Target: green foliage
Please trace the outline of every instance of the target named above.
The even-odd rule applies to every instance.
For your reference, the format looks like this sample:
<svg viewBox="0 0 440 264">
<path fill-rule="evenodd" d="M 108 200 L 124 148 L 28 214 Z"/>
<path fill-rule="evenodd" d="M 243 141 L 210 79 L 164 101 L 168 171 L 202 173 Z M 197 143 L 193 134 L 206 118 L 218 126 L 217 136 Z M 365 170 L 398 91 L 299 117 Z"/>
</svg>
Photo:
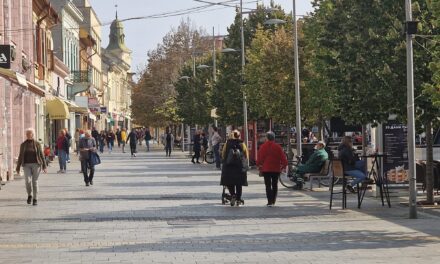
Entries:
<svg viewBox="0 0 440 264">
<path fill-rule="evenodd" d="M 320 63 L 324 63 L 324 67 L 319 66 L 326 85 L 331 86 L 335 93 L 334 97 L 338 114 L 349 123 L 363 124 L 386 121 L 390 113 L 396 113 L 402 116 L 405 112 L 405 89 L 406 85 L 405 56 L 405 43 L 400 33 L 404 16 L 403 3 L 391 0 L 378 1 L 374 0 L 357 1 L 353 0 L 317 0 L 313 3 L 317 8 L 314 15 L 320 18 L 316 21 L 319 25 L 318 31 L 314 33 L 316 37 L 317 47 L 324 50 L 320 55 Z"/>
<path fill-rule="evenodd" d="M 209 99 L 211 96 L 212 88 L 211 84 L 212 80 L 212 72 L 208 69 L 204 69 L 198 70 L 196 76 L 192 76 L 193 73 L 190 65 L 186 65 L 181 72 L 181 76 L 191 76 L 190 78 L 184 79 L 180 79 L 174 84 L 177 92 L 177 113 L 179 117 L 181 117 L 184 123 L 192 125 L 201 124 L 207 124 L 213 121 L 210 115 L 212 107 Z"/>
</svg>

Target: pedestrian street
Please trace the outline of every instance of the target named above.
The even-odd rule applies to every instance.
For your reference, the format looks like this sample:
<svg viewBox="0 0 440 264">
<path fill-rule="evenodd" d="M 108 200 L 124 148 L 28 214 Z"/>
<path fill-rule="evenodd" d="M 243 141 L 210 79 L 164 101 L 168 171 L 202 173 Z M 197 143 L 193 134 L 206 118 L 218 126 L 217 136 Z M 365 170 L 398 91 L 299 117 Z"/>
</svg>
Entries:
<svg viewBox="0 0 440 264">
<path fill-rule="evenodd" d="M 416 263 L 437 261 L 440 254 L 440 239 L 439 216 L 421 213 L 418 220 L 407 220 L 408 208 L 394 203 L 392 208 L 382 207 L 378 201 L 368 197 L 361 210 L 355 209 L 355 196 L 350 196 L 347 210 L 340 210 L 340 201 L 336 201 L 333 211 L 328 209 L 329 192 L 322 188 L 315 191 L 300 191 L 288 190 L 280 185 L 277 205 L 271 208 L 267 207 L 263 180 L 255 172 L 248 175 L 249 186 L 243 188 L 244 206 L 236 207 L 221 204 L 220 171 L 216 170 L 214 165 L 202 164 L 192 164 L 186 153 L 175 150 L 168 159 L 162 149 L 157 148 L 147 153 L 144 146 L 138 148 L 138 156 L 133 158 L 116 147 L 114 152 L 101 155 L 102 164 L 97 166 L 93 186 L 85 187 L 75 154 L 71 154 L 72 163 L 67 164 L 67 174 L 56 174 L 58 167 L 57 160 L 51 163 L 47 174 L 40 174 L 39 202 L 37 206 L 27 205 L 23 178 L 9 183 L 0 190 L 0 263 Z"/>
</svg>

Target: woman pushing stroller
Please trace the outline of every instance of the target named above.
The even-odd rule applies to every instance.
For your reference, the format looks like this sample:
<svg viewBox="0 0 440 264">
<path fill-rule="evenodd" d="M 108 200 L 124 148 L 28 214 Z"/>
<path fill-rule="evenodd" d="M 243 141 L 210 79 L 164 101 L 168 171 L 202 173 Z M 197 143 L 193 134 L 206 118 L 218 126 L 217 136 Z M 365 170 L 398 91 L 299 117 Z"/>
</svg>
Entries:
<svg viewBox="0 0 440 264">
<path fill-rule="evenodd" d="M 222 157 L 223 163 L 221 176 L 221 180 L 220 184 L 227 187 L 231 195 L 231 200 L 230 202 L 231 206 L 240 205 L 244 204 L 244 201 L 242 199 L 242 186 L 248 186 L 247 177 L 247 163 L 249 154 L 246 146 L 240 138 L 240 133 L 238 130 L 234 130 L 231 134 L 231 137 L 227 141 L 222 151 Z"/>
</svg>

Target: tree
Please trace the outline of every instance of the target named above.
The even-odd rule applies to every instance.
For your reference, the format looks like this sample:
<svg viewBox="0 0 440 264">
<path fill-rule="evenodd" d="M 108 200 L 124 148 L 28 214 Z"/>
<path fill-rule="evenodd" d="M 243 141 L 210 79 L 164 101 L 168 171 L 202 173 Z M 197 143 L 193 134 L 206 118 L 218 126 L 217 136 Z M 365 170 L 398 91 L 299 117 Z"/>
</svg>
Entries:
<svg viewBox="0 0 440 264">
<path fill-rule="evenodd" d="M 218 78 L 213 88 L 212 101 L 212 105 L 216 108 L 220 123 L 234 125 L 243 125 L 243 93 L 244 89 L 243 85 L 251 80 L 244 79 L 241 67 L 241 55 L 239 51 L 234 53 L 221 55 L 217 66 L 218 70 Z M 265 21 L 271 18 L 284 18 L 285 16 L 282 10 L 274 12 L 266 12 L 267 7 L 263 5 L 258 5 L 256 10 L 250 14 L 248 18 L 244 18 L 244 38 L 245 50 L 249 49 L 252 41 L 254 39 L 258 25 L 263 25 Z M 239 10 L 237 9 L 234 21 L 228 29 L 228 36 L 224 39 L 225 47 L 241 50 L 241 32 L 240 28 L 241 23 Z M 252 118 L 257 118 L 252 107 L 248 116 Z M 270 7 L 280 9 L 280 7 L 271 2 Z M 266 26 L 266 28 L 274 28 L 277 26 Z M 254 99 L 248 97 L 249 101 Z"/>
<path fill-rule="evenodd" d="M 349 123 L 358 124 L 379 123 L 387 120 L 390 113 L 396 113 L 402 116 L 405 112 L 405 63 L 405 44 L 401 35 L 401 26 L 404 19 L 403 4 L 397 1 L 387 0 L 382 1 L 368 0 L 364 1 L 348 0 L 315 0 L 315 5 L 319 8 L 315 11 L 319 16 L 327 18 L 319 20 L 321 30 L 316 34 L 318 47 L 325 49 L 325 61 L 326 65 L 323 69 L 323 76 L 335 90 L 335 101 L 338 113 Z"/>
<path fill-rule="evenodd" d="M 440 31 L 436 25 L 434 14 L 429 5 L 429 1 L 422 0 L 413 3 L 413 7 L 414 19 L 419 22 L 418 36 L 414 39 L 415 91 L 416 117 L 419 129 L 424 130 L 426 137 L 426 175 L 425 182 L 426 184 L 427 204 L 434 204 L 434 186 L 433 163 L 433 127 L 438 126 L 438 118 L 440 115 L 440 105 L 435 105 L 435 93 L 432 88 L 435 86 L 435 78 L 430 68 L 431 63 L 435 60 L 435 48 L 439 45 L 430 38 L 425 36 L 435 36 L 440 34 Z"/>
<path fill-rule="evenodd" d="M 202 29 L 197 29 L 191 24 L 190 19 L 182 22 L 176 29 L 172 29 L 163 39 L 162 43 L 157 46 L 157 48 L 148 52 L 148 65 L 141 75 L 141 77 L 132 94 L 132 111 L 135 123 L 142 125 L 150 125 L 159 126 L 170 125 L 179 122 L 180 120 L 177 114 L 176 103 L 176 98 L 177 94 L 173 85 L 179 76 L 179 71 L 186 61 L 190 60 L 195 50 L 207 50 L 211 43 L 208 39 L 203 37 L 206 32 Z"/>
<path fill-rule="evenodd" d="M 177 92 L 177 115 L 182 118 L 183 122 L 192 125 L 200 124 L 201 125 L 210 123 L 212 119 L 210 115 L 212 107 L 210 100 L 212 88 L 212 72 L 205 70 L 201 70 L 194 76 L 189 78 L 180 79 L 174 84 Z M 192 70 L 190 65 L 186 65 L 181 72 L 181 76 L 192 76 Z M 211 58 L 205 58 L 208 60 Z"/>
</svg>

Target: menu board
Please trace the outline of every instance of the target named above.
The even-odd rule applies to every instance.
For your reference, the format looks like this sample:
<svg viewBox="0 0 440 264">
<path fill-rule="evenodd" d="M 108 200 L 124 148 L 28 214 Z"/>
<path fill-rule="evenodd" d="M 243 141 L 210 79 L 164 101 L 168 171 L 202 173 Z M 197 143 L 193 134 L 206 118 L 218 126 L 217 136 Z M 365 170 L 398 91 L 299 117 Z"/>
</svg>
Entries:
<svg viewBox="0 0 440 264">
<path fill-rule="evenodd" d="M 386 155 L 383 159 L 383 173 L 387 175 L 389 182 L 394 183 L 408 183 L 408 160 L 407 137 L 407 126 L 403 124 L 393 120 L 383 124 L 383 148 Z"/>
</svg>

